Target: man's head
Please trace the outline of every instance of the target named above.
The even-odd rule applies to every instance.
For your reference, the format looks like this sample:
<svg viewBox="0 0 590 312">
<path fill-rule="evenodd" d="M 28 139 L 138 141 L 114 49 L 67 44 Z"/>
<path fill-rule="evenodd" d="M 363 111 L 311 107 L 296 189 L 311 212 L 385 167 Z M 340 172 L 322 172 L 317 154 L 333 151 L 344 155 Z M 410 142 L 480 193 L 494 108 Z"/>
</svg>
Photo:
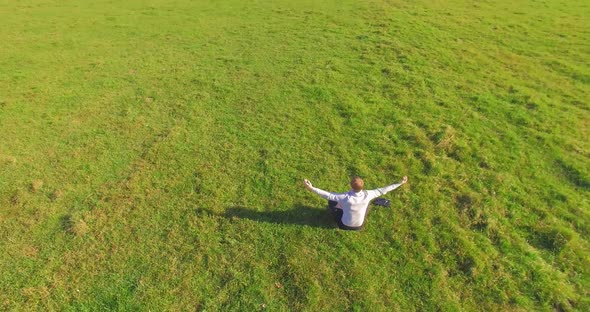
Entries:
<svg viewBox="0 0 590 312">
<path fill-rule="evenodd" d="M 352 178 L 350 183 L 351 187 L 355 192 L 359 192 L 362 190 L 363 190 L 364 185 L 364 181 L 358 176 L 356 176 Z"/>
</svg>

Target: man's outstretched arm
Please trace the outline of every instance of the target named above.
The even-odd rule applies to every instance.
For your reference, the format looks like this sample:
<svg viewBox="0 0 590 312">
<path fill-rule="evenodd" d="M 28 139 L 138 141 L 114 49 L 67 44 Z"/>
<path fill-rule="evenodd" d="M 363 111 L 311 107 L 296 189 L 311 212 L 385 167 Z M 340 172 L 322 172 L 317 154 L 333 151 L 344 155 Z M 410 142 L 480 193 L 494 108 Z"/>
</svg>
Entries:
<svg viewBox="0 0 590 312">
<path fill-rule="evenodd" d="M 306 179 L 305 178 L 304 183 L 304 184 L 307 190 L 313 192 L 317 194 L 323 198 L 332 201 L 337 201 L 341 200 L 344 196 L 344 194 L 340 194 L 332 193 L 313 187 L 310 181 Z"/>
<path fill-rule="evenodd" d="M 384 195 L 389 192 L 390 192 L 404 184 L 408 181 L 407 175 L 406 177 L 405 175 L 399 183 L 398 183 L 387 186 L 373 190 L 372 192 L 374 192 L 376 196 L 380 196 Z"/>
</svg>

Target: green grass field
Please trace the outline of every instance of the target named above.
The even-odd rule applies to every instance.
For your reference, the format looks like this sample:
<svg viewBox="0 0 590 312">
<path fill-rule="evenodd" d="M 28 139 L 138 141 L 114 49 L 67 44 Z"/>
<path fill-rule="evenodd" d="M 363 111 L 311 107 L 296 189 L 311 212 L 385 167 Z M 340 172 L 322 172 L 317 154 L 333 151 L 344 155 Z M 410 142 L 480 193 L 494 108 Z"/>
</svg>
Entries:
<svg viewBox="0 0 590 312">
<path fill-rule="evenodd" d="M 138 1 L 9 0 L 0 2 L 0 310 L 240 311 L 590 311 L 590 4 L 586 1 L 405 1 L 399 0 L 259 1 Z M 325 210 L 325 201 L 302 188 L 305 177 L 324 190 L 344 192 L 351 175 L 362 175 L 368 188 L 382 187 L 408 175 L 411 182 L 386 196 L 392 201 L 392 209 L 372 209 L 361 233 L 336 230 Z"/>
</svg>

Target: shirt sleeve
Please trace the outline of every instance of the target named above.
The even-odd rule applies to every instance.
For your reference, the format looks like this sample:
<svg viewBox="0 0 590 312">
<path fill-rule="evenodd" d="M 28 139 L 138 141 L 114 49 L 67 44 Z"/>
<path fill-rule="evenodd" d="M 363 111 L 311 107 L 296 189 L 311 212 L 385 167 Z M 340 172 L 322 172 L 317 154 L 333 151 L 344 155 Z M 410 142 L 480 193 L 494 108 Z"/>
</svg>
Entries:
<svg viewBox="0 0 590 312">
<path fill-rule="evenodd" d="M 325 199 L 333 201 L 339 201 L 345 198 L 345 194 L 342 194 L 332 193 L 322 190 L 318 188 L 312 187 L 312 191 L 320 196 Z"/>
<path fill-rule="evenodd" d="M 368 191 L 370 197 L 371 196 L 373 198 L 384 195 L 387 193 L 392 191 L 402 185 L 401 183 L 398 183 L 380 188 L 374 190 Z"/>
</svg>

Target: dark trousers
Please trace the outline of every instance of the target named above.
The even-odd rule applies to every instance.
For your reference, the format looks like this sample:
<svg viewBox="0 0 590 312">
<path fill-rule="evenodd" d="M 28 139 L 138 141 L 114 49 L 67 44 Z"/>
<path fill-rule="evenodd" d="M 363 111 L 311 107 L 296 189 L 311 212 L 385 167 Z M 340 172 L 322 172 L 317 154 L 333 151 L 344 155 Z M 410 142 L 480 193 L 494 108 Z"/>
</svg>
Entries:
<svg viewBox="0 0 590 312">
<path fill-rule="evenodd" d="M 328 201 L 328 209 L 329 211 L 332 215 L 339 228 L 345 230 L 360 230 L 362 229 L 362 225 L 357 227 L 351 227 L 346 225 L 342 223 L 343 210 L 335 207 L 339 204 L 335 201 Z"/>
</svg>

